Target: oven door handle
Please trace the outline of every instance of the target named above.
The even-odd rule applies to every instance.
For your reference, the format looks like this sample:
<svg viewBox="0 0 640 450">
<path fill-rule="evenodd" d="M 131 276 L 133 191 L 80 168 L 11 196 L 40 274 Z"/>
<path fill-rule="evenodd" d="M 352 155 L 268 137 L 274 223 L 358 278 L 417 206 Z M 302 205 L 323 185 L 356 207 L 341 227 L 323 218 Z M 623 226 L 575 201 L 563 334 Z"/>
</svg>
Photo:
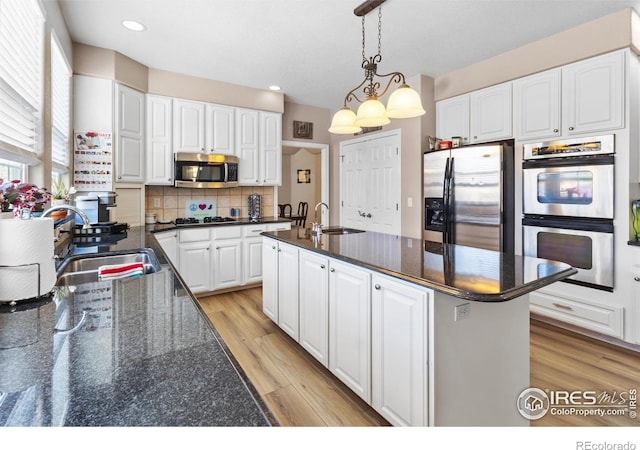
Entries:
<svg viewBox="0 0 640 450">
<path fill-rule="evenodd" d="M 585 166 L 608 165 L 614 165 L 614 155 L 596 155 L 594 156 L 577 156 L 557 158 L 552 158 L 529 160 L 523 161 L 522 165 L 523 169 L 549 168 L 556 167 L 570 167 Z"/>
<path fill-rule="evenodd" d="M 530 216 L 526 215 L 522 220 L 522 226 L 532 226 L 546 228 L 565 229 L 569 230 L 598 232 L 607 233 L 613 233 L 614 229 L 613 224 L 613 220 L 609 219 L 601 219 L 593 218 L 589 219 L 570 217 L 566 218 L 545 216 Z"/>
</svg>

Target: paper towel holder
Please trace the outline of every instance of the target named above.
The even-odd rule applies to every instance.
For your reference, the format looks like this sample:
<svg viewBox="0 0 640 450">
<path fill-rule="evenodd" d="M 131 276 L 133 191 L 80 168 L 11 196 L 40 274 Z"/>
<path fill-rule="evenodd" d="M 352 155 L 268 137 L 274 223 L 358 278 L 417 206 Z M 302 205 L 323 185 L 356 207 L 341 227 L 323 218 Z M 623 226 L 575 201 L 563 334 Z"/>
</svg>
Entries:
<svg viewBox="0 0 640 450">
<path fill-rule="evenodd" d="M 11 306 L 15 306 L 18 302 L 36 300 L 51 294 L 50 292 L 46 294 L 40 295 L 41 285 L 41 267 L 39 262 L 33 262 L 35 263 L 30 263 L 15 265 L 0 265 L 0 269 L 5 268 L 14 268 L 31 266 L 36 265 L 37 267 L 37 274 L 38 278 L 37 283 L 37 295 L 33 297 L 25 298 L 18 300 L 4 300 L 0 299 L 0 303 L 7 303 Z"/>
</svg>

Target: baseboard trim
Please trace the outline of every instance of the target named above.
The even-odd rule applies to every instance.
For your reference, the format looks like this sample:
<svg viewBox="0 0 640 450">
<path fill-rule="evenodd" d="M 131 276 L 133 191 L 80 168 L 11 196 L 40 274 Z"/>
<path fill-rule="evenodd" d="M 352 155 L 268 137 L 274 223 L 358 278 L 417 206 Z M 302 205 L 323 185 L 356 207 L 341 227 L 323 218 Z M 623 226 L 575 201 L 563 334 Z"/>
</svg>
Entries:
<svg viewBox="0 0 640 450">
<path fill-rule="evenodd" d="M 533 320 L 540 322 L 575 333 L 618 347 L 637 353 L 640 353 L 640 345 L 629 343 L 618 338 L 597 332 L 552 318 L 546 316 L 531 312 L 529 317 Z"/>
</svg>

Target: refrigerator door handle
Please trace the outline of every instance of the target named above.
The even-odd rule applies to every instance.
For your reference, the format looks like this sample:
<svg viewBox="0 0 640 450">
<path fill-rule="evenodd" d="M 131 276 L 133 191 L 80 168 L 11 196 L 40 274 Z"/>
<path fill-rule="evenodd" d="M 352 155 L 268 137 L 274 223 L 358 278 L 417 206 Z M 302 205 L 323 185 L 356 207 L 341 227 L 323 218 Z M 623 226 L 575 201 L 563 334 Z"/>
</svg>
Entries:
<svg viewBox="0 0 640 450">
<path fill-rule="evenodd" d="M 447 158 L 446 161 L 444 178 L 443 189 L 443 229 L 442 242 L 446 244 L 446 243 L 450 243 L 449 240 L 449 191 L 450 168 L 450 164 L 451 158 Z"/>
<path fill-rule="evenodd" d="M 454 168 L 455 158 L 452 156 L 450 159 L 449 167 L 448 188 L 447 205 L 448 243 L 453 244 L 455 243 L 455 222 L 454 224 L 455 216 L 454 181 Z"/>
</svg>

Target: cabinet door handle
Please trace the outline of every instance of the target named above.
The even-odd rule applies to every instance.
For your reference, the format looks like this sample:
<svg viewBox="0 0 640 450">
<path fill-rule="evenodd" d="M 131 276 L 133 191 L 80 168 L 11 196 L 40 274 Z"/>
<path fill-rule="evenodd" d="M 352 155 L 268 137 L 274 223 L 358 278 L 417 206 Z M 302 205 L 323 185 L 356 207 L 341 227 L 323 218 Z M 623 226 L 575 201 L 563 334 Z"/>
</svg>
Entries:
<svg viewBox="0 0 640 450">
<path fill-rule="evenodd" d="M 379 284 L 375 284 L 374 287 L 376 290 L 380 290 L 381 288 L 381 286 Z"/>
<path fill-rule="evenodd" d="M 571 125 L 569 128 L 570 131 L 573 131 L 574 129 L 573 125 L 572 127 Z"/>
<path fill-rule="evenodd" d="M 220 247 L 216 247 L 216 250 L 220 250 Z"/>
<path fill-rule="evenodd" d="M 330 271 L 331 272 L 335 272 L 335 268 L 331 268 Z"/>
<path fill-rule="evenodd" d="M 553 132 L 556 133 L 560 130 L 558 129 L 554 129 Z"/>
<path fill-rule="evenodd" d="M 320 268 L 323 269 L 325 269 L 325 265 L 323 264 L 321 264 Z"/>
<path fill-rule="evenodd" d="M 271 246 L 273 247 L 271 248 L 275 250 L 277 248 L 275 246 Z"/>
<path fill-rule="evenodd" d="M 554 306 L 558 308 L 567 310 L 572 311 L 573 311 L 573 308 L 570 306 L 565 305 L 558 303 L 553 303 Z"/>
<path fill-rule="evenodd" d="M 634 280 L 637 282 L 639 282 L 640 280 L 640 276 L 634 276 Z"/>
</svg>

